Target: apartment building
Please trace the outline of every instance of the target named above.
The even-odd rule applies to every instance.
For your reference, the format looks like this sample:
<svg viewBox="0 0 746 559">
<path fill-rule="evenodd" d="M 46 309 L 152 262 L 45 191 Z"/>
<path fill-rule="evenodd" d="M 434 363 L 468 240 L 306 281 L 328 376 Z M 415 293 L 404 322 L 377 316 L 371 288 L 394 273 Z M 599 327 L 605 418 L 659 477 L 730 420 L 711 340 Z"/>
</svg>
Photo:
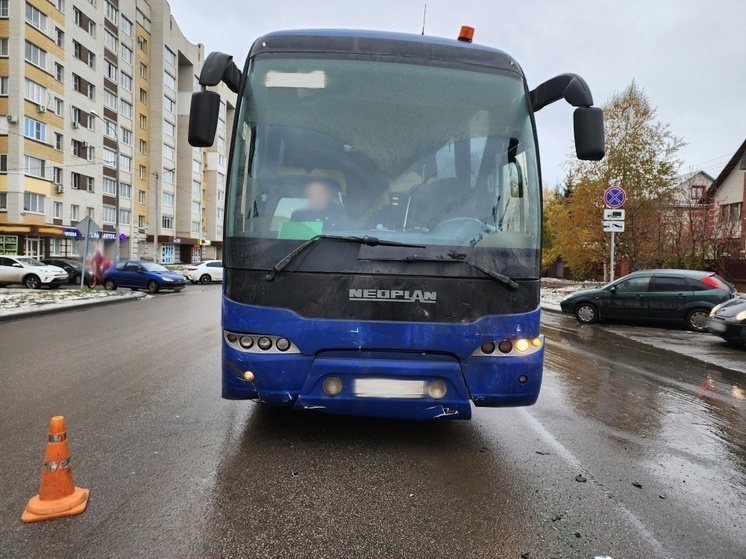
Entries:
<svg viewBox="0 0 746 559">
<path fill-rule="evenodd" d="M 99 245 L 112 258 L 118 245 L 121 257 L 149 258 L 163 263 L 190 262 L 220 256 L 227 150 L 236 97 L 226 89 L 218 89 L 223 98 L 220 127 L 215 146 L 206 150 L 190 147 L 187 138 L 189 104 L 205 54 L 203 45 L 190 43 L 179 30 L 166 0 L 0 0 L 0 253 L 17 253 L 45 256 L 79 256 L 83 244 L 75 225 L 88 215 L 100 226 Z"/>
</svg>

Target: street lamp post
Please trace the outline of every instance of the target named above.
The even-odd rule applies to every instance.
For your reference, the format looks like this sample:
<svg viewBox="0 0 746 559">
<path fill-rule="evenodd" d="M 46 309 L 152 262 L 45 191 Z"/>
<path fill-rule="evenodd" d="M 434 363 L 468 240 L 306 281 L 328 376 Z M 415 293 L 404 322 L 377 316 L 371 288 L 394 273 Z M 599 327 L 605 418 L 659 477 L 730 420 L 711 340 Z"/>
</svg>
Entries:
<svg viewBox="0 0 746 559">
<path fill-rule="evenodd" d="M 120 174 L 120 163 L 121 157 L 120 148 L 119 133 L 117 129 L 117 124 L 114 128 L 116 150 L 115 173 L 115 247 L 115 262 L 120 261 Z M 109 128 L 109 123 L 105 120 L 95 111 L 90 111 L 90 114 L 102 121 L 107 128 L 107 132 Z"/>
</svg>

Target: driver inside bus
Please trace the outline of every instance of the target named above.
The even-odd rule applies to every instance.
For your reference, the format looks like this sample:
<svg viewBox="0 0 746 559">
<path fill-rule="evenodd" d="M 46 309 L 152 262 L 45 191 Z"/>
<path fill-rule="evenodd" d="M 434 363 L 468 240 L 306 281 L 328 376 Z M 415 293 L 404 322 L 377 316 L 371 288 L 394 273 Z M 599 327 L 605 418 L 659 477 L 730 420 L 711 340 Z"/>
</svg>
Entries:
<svg viewBox="0 0 746 559">
<path fill-rule="evenodd" d="M 323 222 L 323 231 L 336 230 L 344 230 L 352 228 L 352 223 L 330 184 L 322 180 L 313 180 L 306 185 L 304 192 L 308 205 L 304 208 L 296 210 L 291 214 L 290 220 L 294 222 Z"/>
</svg>

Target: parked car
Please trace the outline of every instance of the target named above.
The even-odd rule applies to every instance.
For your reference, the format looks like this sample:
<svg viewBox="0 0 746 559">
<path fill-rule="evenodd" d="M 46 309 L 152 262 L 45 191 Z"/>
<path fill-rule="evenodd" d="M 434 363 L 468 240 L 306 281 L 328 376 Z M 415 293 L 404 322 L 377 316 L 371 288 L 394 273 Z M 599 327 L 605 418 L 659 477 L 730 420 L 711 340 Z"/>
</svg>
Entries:
<svg viewBox="0 0 746 559">
<path fill-rule="evenodd" d="M 746 296 L 741 296 L 730 300 L 713 308 L 707 321 L 706 328 L 709 332 L 720 337 L 733 344 L 746 347 Z"/>
<path fill-rule="evenodd" d="M 211 260 L 187 266 L 184 270 L 184 276 L 193 283 L 199 282 L 202 284 L 207 284 L 214 281 L 222 281 L 223 273 L 223 266 L 221 260 Z"/>
<path fill-rule="evenodd" d="M 45 264 L 56 266 L 65 270 L 68 274 L 68 279 L 69 283 L 79 285 L 81 280 L 81 275 L 83 271 L 82 263 L 75 260 L 66 258 L 47 258 L 40 261 Z M 90 286 L 91 280 L 90 274 L 86 272 L 86 284 Z"/>
<path fill-rule="evenodd" d="M 68 280 L 68 273 L 59 267 L 47 265 L 32 257 L 28 256 L 7 255 L 0 257 L 0 286 L 18 284 L 23 285 L 30 289 L 38 289 L 44 286 L 51 288 L 57 288 Z"/>
<path fill-rule="evenodd" d="M 563 300 L 561 306 L 563 312 L 574 314 L 579 322 L 586 324 L 610 320 L 635 320 L 663 322 L 683 321 L 689 329 L 700 332 L 705 331 L 706 322 L 712 308 L 736 295 L 733 286 L 712 272 L 681 270 L 647 270 L 632 273 L 601 288 L 578 291 Z"/>
<path fill-rule="evenodd" d="M 161 290 L 181 291 L 186 286 L 186 280 L 182 275 L 172 272 L 160 264 L 139 260 L 122 260 L 109 268 L 103 276 L 103 287 L 108 290 L 114 290 L 120 287 L 134 289 L 146 289 L 153 294 Z"/>
</svg>

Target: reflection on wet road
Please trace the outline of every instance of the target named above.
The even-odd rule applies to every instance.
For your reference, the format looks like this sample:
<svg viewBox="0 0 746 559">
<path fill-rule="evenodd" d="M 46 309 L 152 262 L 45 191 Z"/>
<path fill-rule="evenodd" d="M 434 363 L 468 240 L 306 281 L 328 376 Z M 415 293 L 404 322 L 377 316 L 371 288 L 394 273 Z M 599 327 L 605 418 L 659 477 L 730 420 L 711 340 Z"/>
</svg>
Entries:
<svg viewBox="0 0 746 559">
<path fill-rule="evenodd" d="M 537 406 L 523 409 L 476 409 L 472 422 L 407 423 L 292 412 L 219 399 L 219 289 L 191 287 L 182 294 L 118 306 L 116 322 L 104 308 L 0 325 L 0 351 L 6 367 L 0 380 L 0 499 L 0 557 L 221 557 L 429 557 L 686 558 L 746 556 L 746 472 L 744 376 L 615 336 L 600 328 L 578 328 L 573 319 L 546 315 L 547 356 L 544 387 Z M 38 488 L 38 470 L 49 415 L 66 414 L 77 483 L 92 490 L 90 508 L 81 516 L 35 525 L 20 525 L 19 516 L 26 501 Z M 59 355 L 80 355 L 80 367 L 59 368 Z M 45 340 L 44 352 L 24 342 L 32 337 Z"/>
</svg>

